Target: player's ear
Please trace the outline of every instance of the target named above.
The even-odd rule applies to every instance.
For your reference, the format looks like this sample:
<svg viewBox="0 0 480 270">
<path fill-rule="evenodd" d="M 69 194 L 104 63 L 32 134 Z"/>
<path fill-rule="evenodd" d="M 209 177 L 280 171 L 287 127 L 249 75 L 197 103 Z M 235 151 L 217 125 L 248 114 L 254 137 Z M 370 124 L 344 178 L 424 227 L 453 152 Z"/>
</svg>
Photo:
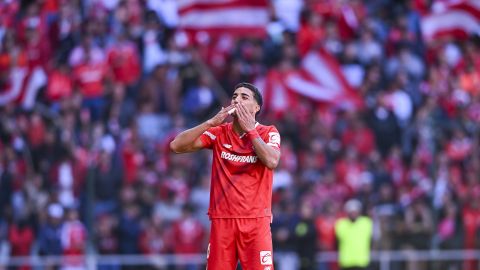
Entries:
<svg viewBox="0 0 480 270">
<path fill-rule="evenodd" d="M 260 110 L 260 106 L 257 104 L 255 107 L 255 113 L 259 112 Z"/>
</svg>

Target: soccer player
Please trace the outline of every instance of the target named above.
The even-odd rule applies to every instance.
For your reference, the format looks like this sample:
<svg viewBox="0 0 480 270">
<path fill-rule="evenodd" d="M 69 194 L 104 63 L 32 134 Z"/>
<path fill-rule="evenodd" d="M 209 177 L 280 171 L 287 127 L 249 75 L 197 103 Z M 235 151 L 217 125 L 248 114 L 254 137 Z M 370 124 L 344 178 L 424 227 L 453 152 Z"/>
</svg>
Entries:
<svg viewBox="0 0 480 270">
<path fill-rule="evenodd" d="M 272 219 L 271 205 L 272 193 L 272 180 L 273 170 L 277 167 L 280 157 L 280 136 L 275 126 L 265 126 L 256 121 L 256 116 L 259 112 L 263 102 L 261 94 L 255 85 L 248 83 L 240 83 L 235 87 L 230 106 L 221 109 L 215 116 L 199 125 L 180 133 L 170 144 L 170 149 L 176 153 L 192 152 L 205 148 L 211 149 L 213 153 L 213 159 L 211 180 L 210 203 L 208 212 L 211 222 L 211 233 L 207 253 L 207 270 L 214 270 L 219 269 L 224 270 L 235 269 L 239 260 L 244 270 L 273 270 L 272 241 L 270 226 Z M 223 123 L 230 113 L 233 117 L 233 122 Z"/>
</svg>

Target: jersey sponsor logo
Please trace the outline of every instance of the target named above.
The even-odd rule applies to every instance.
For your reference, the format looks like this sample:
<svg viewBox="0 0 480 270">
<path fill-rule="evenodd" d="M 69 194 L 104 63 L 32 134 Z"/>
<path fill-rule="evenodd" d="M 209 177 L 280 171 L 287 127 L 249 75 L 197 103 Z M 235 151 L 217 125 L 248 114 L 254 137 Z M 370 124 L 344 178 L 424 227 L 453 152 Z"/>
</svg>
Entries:
<svg viewBox="0 0 480 270">
<path fill-rule="evenodd" d="M 216 138 L 216 136 L 210 132 L 209 131 L 205 131 L 203 134 L 207 135 L 209 137 L 213 140 L 217 139 Z"/>
<path fill-rule="evenodd" d="M 261 265 L 271 265 L 273 264 L 272 259 L 272 255 L 271 251 L 260 251 L 260 259 Z"/>
<path fill-rule="evenodd" d="M 228 149 L 232 148 L 232 145 L 228 144 L 223 144 L 224 147 Z"/>
<path fill-rule="evenodd" d="M 226 151 L 222 151 L 221 156 L 222 159 L 226 159 L 226 160 L 244 163 L 256 163 L 257 161 L 257 156 L 241 156 L 225 152 Z"/>
<path fill-rule="evenodd" d="M 269 266 L 267 266 L 263 269 L 266 270 L 271 270 L 271 267 Z"/>
<path fill-rule="evenodd" d="M 281 141 L 280 136 L 278 132 L 270 132 L 268 133 L 269 137 L 267 144 L 268 145 L 279 147 Z"/>
</svg>

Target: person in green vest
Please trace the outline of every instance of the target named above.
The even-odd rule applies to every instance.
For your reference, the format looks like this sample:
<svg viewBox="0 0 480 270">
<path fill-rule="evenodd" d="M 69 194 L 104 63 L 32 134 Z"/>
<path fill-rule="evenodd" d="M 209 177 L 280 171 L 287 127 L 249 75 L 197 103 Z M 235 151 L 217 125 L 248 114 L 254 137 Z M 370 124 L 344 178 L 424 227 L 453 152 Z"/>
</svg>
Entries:
<svg viewBox="0 0 480 270">
<path fill-rule="evenodd" d="M 340 268 L 343 270 L 354 270 L 367 269 L 370 261 L 370 255 L 372 235 L 372 221 L 369 217 L 361 215 L 362 207 L 361 202 L 355 199 L 351 199 L 345 203 L 344 209 L 348 216 L 338 220 L 335 225 L 335 232 L 337 240 L 339 257 L 338 259 Z"/>
</svg>

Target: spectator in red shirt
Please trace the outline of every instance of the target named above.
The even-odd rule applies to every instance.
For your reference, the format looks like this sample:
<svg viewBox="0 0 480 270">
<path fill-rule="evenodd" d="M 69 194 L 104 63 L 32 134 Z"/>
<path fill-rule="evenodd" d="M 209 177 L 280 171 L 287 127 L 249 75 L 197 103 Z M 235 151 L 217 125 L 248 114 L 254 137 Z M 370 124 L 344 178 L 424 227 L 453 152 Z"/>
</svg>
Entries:
<svg viewBox="0 0 480 270">
<path fill-rule="evenodd" d="M 317 240 L 320 251 L 335 251 L 336 245 L 335 227 L 335 223 L 340 216 L 339 205 L 340 207 L 339 201 L 329 200 L 324 204 L 322 213 L 316 216 L 315 221 L 315 226 L 317 234 Z M 333 270 L 338 268 L 336 263 L 325 263 L 328 265 L 328 269 L 332 269 Z"/>
<path fill-rule="evenodd" d="M 177 254 L 192 254 L 201 253 L 205 244 L 205 229 L 199 220 L 198 220 L 193 216 L 194 210 L 193 206 L 186 204 L 182 210 L 182 217 L 178 220 L 173 223 L 173 233 L 175 241 L 173 244 L 173 251 Z"/>
<path fill-rule="evenodd" d="M 297 35 L 297 43 L 298 49 L 300 56 L 304 56 L 306 54 L 311 50 L 318 48 L 320 46 L 324 36 L 323 23 L 323 19 L 321 15 L 317 13 L 307 10 L 302 11 L 302 15 L 304 22 L 301 26 L 299 31 Z"/>
<path fill-rule="evenodd" d="M 19 36 L 19 40 L 22 41 L 27 40 L 26 35 L 28 31 L 27 29 L 29 28 L 40 36 L 43 36 L 47 31 L 47 25 L 45 17 L 40 12 L 40 6 L 39 1 L 32 1 L 26 6 L 24 15 L 21 19 L 17 25 L 17 32 Z"/>
<path fill-rule="evenodd" d="M 32 27 L 27 27 L 25 34 L 26 41 L 24 47 L 27 57 L 29 66 L 32 70 L 37 67 L 41 67 L 43 68 L 48 67 L 48 64 L 51 58 L 50 51 L 50 46 L 47 39 L 43 38 L 40 34 L 36 29 Z"/>
<path fill-rule="evenodd" d="M 10 243 L 11 247 L 11 256 L 29 256 L 31 251 L 32 246 L 35 239 L 35 236 L 32 228 L 29 224 L 27 218 L 22 218 L 16 222 L 17 223 L 12 224 L 9 230 L 8 239 Z M 16 269 L 23 270 L 29 270 L 32 268 L 27 264 L 22 266 Z"/>
<path fill-rule="evenodd" d="M 74 68 L 73 72 L 76 81 L 76 85 L 83 96 L 85 100 L 91 99 L 95 99 L 103 96 L 104 92 L 104 79 L 106 78 L 107 72 L 106 67 L 104 62 L 97 62 L 92 61 L 88 53 L 85 56 L 84 61 Z"/>
<path fill-rule="evenodd" d="M 61 241 L 63 249 L 63 255 L 70 256 L 79 256 L 84 254 L 86 246 L 87 234 L 86 229 L 84 225 L 79 219 L 79 215 L 77 210 L 73 208 L 67 210 L 66 216 L 66 220 L 62 227 L 61 232 Z M 85 267 L 84 260 L 76 258 L 69 258 L 71 259 L 66 259 L 62 268 L 64 270 L 73 270 Z"/>
<path fill-rule="evenodd" d="M 342 136 L 342 144 L 345 146 L 353 146 L 361 157 L 366 157 L 370 155 L 375 148 L 375 137 L 372 131 L 366 126 L 364 121 L 360 119 L 352 119 L 351 129 L 346 129 Z"/>
<path fill-rule="evenodd" d="M 167 225 L 160 215 L 152 215 L 151 219 L 147 220 L 139 237 L 139 241 L 138 245 L 141 253 L 146 255 L 168 253 L 172 251 L 173 238 L 171 231 L 167 229 L 169 227 L 165 225 Z"/>
<path fill-rule="evenodd" d="M 73 85 L 72 81 L 69 66 L 65 63 L 58 63 L 56 68 L 51 71 L 49 75 L 49 78 L 46 91 L 46 96 L 49 101 L 52 102 L 55 107 L 59 106 L 58 102 L 64 99 L 71 97 L 73 94 Z"/>
<path fill-rule="evenodd" d="M 139 53 L 135 44 L 126 37 L 126 32 L 120 31 L 117 35 L 117 39 L 115 43 L 112 44 L 107 53 L 108 64 L 111 69 L 114 82 L 120 83 L 129 86 L 137 82 L 138 78 L 139 80 L 141 65 L 140 67 Z"/>
<path fill-rule="evenodd" d="M 462 162 L 466 157 L 470 155 L 473 149 L 472 140 L 468 137 L 466 135 L 464 131 L 460 129 L 456 129 L 454 132 L 453 137 L 448 143 L 446 147 L 447 154 L 452 161 L 457 162 Z"/>
<path fill-rule="evenodd" d="M 347 147 L 345 155 L 341 160 L 340 158 L 335 165 L 335 170 L 338 177 L 339 181 L 349 187 L 350 191 L 357 192 L 359 189 L 362 183 L 361 177 L 361 173 L 365 170 L 365 163 L 361 161 L 356 150 L 351 147 Z"/>
<path fill-rule="evenodd" d="M 335 174 L 334 170 L 327 170 L 322 178 L 321 176 L 322 181 L 317 182 L 314 188 L 314 193 L 316 198 L 315 203 L 319 207 L 330 201 L 344 202 L 349 196 L 349 190 L 347 186 L 339 180 L 338 176 Z"/>
<path fill-rule="evenodd" d="M 73 72 L 76 88 L 79 90 L 83 97 L 83 102 L 82 106 L 90 110 L 92 118 L 94 121 L 98 120 L 104 109 L 105 104 L 104 95 L 105 94 L 104 83 L 107 77 L 107 70 L 106 63 L 102 60 L 94 60 L 92 57 L 88 46 L 83 48 L 86 49 L 83 60 L 74 68 Z"/>
</svg>

